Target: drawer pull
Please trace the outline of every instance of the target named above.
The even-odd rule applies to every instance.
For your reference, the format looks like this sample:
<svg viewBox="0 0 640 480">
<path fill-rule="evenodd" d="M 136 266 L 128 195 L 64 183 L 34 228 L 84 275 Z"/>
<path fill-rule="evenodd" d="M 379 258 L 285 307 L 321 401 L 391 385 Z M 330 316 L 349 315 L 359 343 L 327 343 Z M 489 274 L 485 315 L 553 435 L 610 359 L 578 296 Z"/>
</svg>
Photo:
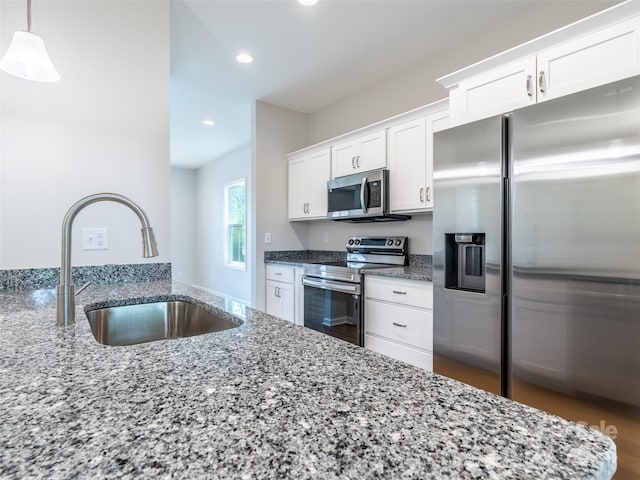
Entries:
<svg viewBox="0 0 640 480">
<path fill-rule="evenodd" d="M 395 322 L 393 322 L 393 325 L 399 327 L 406 328 L 407 326 L 406 324 L 402 324 Z"/>
<path fill-rule="evenodd" d="M 408 293 L 405 291 L 401 291 L 393 290 L 393 293 L 396 294 L 402 295 L 406 295 Z"/>
<path fill-rule="evenodd" d="M 283 274 L 280 272 L 275 272 L 275 275 L 280 276 Z"/>
</svg>

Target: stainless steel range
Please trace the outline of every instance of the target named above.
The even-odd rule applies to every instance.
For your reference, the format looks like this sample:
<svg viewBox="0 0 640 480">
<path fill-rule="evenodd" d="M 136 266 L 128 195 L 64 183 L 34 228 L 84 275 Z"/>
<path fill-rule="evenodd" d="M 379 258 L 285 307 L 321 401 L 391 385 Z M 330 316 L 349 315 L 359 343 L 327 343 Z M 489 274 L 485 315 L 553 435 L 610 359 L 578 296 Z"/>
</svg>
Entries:
<svg viewBox="0 0 640 480">
<path fill-rule="evenodd" d="M 347 259 L 343 262 L 337 262 L 305 264 L 303 281 L 304 289 L 304 326 L 361 346 L 364 346 L 363 309 L 364 272 L 368 269 L 401 266 L 407 263 L 408 238 L 404 237 L 352 237 L 347 240 Z"/>
</svg>

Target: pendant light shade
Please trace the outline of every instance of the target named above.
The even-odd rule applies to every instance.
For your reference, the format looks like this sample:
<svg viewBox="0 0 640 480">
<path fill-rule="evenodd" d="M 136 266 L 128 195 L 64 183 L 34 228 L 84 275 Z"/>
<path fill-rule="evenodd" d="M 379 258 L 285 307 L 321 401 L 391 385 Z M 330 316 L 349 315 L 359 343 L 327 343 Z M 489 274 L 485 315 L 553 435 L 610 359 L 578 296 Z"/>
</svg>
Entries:
<svg viewBox="0 0 640 480">
<path fill-rule="evenodd" d="M 21 78 L 29 80 L 45 82 L 54 82 L 59 80 L 60 76 L 50 59 L 47 53 L 43 40 L 38 36 L 30 32 L 18 31 L 14 33 L 12 41 L 6 53 L 0 62 L 0 69 L 8 73 Z"/>
<path fill-rule="evenodd" d="M 44 82 L 54 82 L 59 80 L 60 76 L 49 57 L 42 39 L 31 32 L 31 0 L 27 0 L 27 31 L 16 31 L 13 36 L 10 46 L 0 62 L 0 69 L 14 76 L 28 80 Z"/>
</svg>

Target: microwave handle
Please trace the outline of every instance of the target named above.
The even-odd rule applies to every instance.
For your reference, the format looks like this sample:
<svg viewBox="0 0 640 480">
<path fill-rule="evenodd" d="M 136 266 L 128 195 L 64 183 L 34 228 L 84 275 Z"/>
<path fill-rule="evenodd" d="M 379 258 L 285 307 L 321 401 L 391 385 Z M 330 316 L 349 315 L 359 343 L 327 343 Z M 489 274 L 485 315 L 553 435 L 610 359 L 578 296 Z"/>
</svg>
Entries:
<svg viewBox="0 0 640 480">
<path fill-rule="evenodd" d="M 367 213 L 368 209 L 368 205 L 366 203 L 366 192 L 368 187 L 368 183 L 366 175 L 362 180 L 360 194 L 360 199 L 363 213 Z"/>
</svg>

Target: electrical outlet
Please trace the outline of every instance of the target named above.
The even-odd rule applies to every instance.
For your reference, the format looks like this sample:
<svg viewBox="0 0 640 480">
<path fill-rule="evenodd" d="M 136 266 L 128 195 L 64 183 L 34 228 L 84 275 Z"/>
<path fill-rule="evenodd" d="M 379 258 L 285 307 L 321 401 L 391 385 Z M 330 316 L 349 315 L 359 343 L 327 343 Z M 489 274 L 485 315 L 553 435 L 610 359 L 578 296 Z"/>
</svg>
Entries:
<svg viewBox="0 0 640 480">
<path fill-rule="evenodd" d="M 264 238 L 264 243 L 266 244 L 270 244 L 271 242 L 271 233 L 265 233 Z"/>
<path fill-rule="evenodd" d="M 104 250 L 108 249 L 108 239 L 107 228 L 82 228 L 82 250 Z"/>
</svg>

